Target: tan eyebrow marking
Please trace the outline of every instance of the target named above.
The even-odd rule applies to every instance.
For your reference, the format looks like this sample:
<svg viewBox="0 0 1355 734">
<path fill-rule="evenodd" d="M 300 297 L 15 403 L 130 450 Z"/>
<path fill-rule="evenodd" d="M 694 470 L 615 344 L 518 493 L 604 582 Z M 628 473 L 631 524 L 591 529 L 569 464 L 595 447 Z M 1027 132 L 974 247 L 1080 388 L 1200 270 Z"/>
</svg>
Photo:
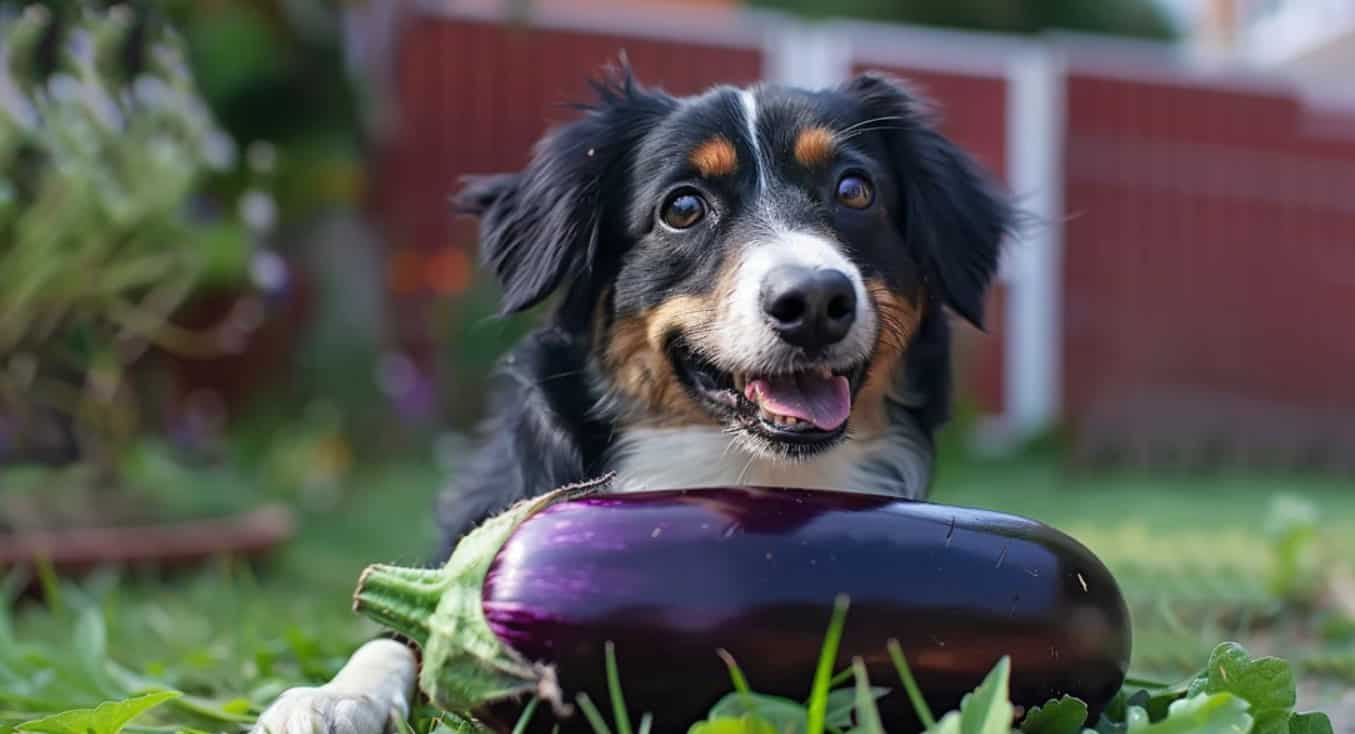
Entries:
<svg viewBox="0 0 1355 734">
<path fill-rule="evenodd" d="M 727 176 L 737 169 L 737 153 L 732 143 L 722 135 L 717 135 L 704 142 L 693 150 L 689 157 L 691 164 L 705 177 Z"/>
<path fill-rule="evenodd" d="M 833 132 L 827 128 L 820 126 L 804 128 L 798 135 L 795 142 L 794 153 L 796 160 L 804 166 L 812 168 L 826 164 L 831 161 L 836 147 L 836 142 Z"/>
</svg>

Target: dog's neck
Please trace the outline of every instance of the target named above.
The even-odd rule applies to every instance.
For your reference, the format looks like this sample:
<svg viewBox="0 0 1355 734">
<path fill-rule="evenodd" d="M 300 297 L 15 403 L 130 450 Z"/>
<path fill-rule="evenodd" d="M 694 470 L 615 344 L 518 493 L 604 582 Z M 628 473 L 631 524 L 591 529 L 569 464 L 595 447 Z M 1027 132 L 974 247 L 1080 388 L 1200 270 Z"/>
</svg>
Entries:
<svg viewBox="0 0 1355 734">
<path fill-rule="evenodd" d="M 923 497 L 930 477 L 930 445 L 920 436 L 894 431 L 870 440 L 850 439 L 817 457 L 798 462 L 761 456 L 747 451 L 726 432 L 718 427 L 695 426 L 674 428 L 629 428 L 619 435 L 608 455 L 607 469 L 618 473 L 613 490 L 623 492 L 736 485 L 790 487 L 878 493 L 907 497 Z"/>
</svg>

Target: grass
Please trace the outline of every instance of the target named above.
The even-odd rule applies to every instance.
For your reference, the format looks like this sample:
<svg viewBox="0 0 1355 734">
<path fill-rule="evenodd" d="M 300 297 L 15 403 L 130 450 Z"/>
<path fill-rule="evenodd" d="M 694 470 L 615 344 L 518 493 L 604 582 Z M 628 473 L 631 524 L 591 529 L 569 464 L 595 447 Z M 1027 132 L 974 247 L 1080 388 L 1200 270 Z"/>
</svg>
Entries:
<svg viewBox="0 0 1355 734">
<path fill-rule="evenodd" d="M 330 513 L 302 516 L 300 538 L 269 564 L 258 569 L 224 563 L 190 574 L 165 579 L 98 575 L 79 588 L 64 585 L 55 606 L 21 603 L 11 619 L 13 646 L 4 639 L 4 619 L 0 616 L 0 734 L 21 721 L 61 709 L 83 707 L 136 692 L 122 672 L 133 673 L 196 696 L 210 698 L 214 707 L 247 716 L 289 686 L 324 680 L 335 673 L 355 646 L 378 629 L 351 612 L 351 593 L 363 567 L 376 559 L 411 564 L 425 560 L 437 537 L 431 510 L 439 479 L 433 471 L 411 467 L 369 470 L 354 480 L 361 489 L 350 494 L 347 504 Z M 234 723 L 196 714 L 181 707 L 161 707 L 151 718 L 163 724 L 234 732 Z"/>
<path fill-rule="evenodd" d="M 51 605 L 24 602 L 0 621 L 0 734 L 21 721 L 144 691 L 157 683 L 187 693 L 137 720 L 132 732 L 176 731 L 186 727 L 211 731 L 235 731 L 287 686 L 323 681 L 336 672 L 349 652 L 377 629 L 350 611 L 350 597 L 360 569 L 372 562 L 419 563 L 436 544 L 431 501 L 441 481 L 433 469 L 402 465 L 368 468 L 355 477 L 345 505 L 331 511 L 303 516 L 300 537 L 268 565 L 256 569 L 227 563 L 168 579 L 102 575 L 79 587 L 62 585 Z M 1298 664 L 1302 679 L 1316 683 L 1305 692 L 1307 706 L 1320 708 L 1331 694 L 1355 680 L 1355 642 L 1330 641 L 1315 632 L 1320 614 L 1280 611 L 1266 584 L 1275 553 L 1261 532 L 1276 493 L 1301 494 L 1320 507 L 1320 548 L 1327 557 L 1355 559 L 1355 494 L 1341 481 L 1309 478 L 1163 478 L 1157 477 L 1067 478 L 1053 462 L 1036 457 L 1013 461 L 942 466 L 935 500 L 1016 512 L 1049 522 L 1084 542 L 1110 565 L 1130 599 L 1136 627 L 1134 672 L 1149 676 L 1169 676 L 1197 668 L 1218 640 L 1238 638 L 1257 652 L 1277 651 Z M 425 732 L 430 722 L 423 718 L 414 728 Z"/>
<path fill-rule="evenodd" d="M 1332 702 L 1355 685 L 1355 635 L 1332 609 L 1279 604 L 1269 583 L 1285 570 L 1276 570 L 1277 543 L 1264 532 L 1275 514 L 1277 497 L 1301 498 L 1317 509 L 1318 533 L 1314 543 L 1323 570 L 1349 574 L 1355 567 L 1355 494 L 1348 479 L 1282 475 L 1164 476 L 1137 474 L 1097 477 L 1070 476 L 1049 459 L 984 463 L 974 462 L 945 467 L 934 500 L 1006 511 L 1040 519 L 1076 537 L 1100 557 L 1116 576 L 1129 603 L 1135 627 L 1133 673 L 1151 678 L 1170 678 L 1193 670 L 1220 639 L 1239 639 L 1256 651 L 1293 660 L 1306 684 L 1301 691 L 1315 707 Z"/>
</svg>

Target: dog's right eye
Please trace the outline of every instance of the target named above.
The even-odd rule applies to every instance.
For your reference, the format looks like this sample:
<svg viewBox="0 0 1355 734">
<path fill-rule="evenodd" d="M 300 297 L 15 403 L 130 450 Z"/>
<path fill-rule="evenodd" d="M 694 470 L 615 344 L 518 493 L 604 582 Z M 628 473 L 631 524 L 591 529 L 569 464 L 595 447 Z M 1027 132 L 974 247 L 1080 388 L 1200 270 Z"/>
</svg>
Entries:
<svg viewBox="0 0 1355 734">
<path fill-rule="evenodd" d="M 703 198 L 695 193 L 685 190 L 670 197 L 663 207 L 660 215 L 662 220 L 668 227 L 678 230 L 690 228 L 697 223 L 706 215 L 706 204 Z"/>
</svg>

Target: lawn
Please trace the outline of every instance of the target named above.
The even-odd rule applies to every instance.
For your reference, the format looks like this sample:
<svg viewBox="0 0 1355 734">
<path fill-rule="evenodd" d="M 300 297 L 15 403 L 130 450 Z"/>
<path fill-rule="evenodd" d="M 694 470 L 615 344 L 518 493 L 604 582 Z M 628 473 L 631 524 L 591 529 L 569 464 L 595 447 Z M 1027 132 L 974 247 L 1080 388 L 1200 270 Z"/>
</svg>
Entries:
<svg viewBox="0 0 1355 734">
<path fill-rule="evenodd" d="M 301 536 L 268 564 L 257 569 L 227 564 L 168 579 L 98 576 L 80 587 L 62 586 L 48 605 L 26 602 L 0 621 L 0 734 L 21 721 L 64 709 L 89 706 L 156 684 L 175 688 L 198 698 L 181 699 L 139 720 L 133 731 L 176 731 L 185 727 L 232 732 L 286 686 L 327 679 L 356 644 L 376 630 L 350 611 L 350 594 L 361 568 L 373 561 L 419 563 L 435 542 L 431 500 L 442 480 L 432 468 L 404 465 L 367 468 L 355 476 L 343 507 L 302 517 Z M 957 463 L 941 467 L 936 500 L 1006 510 L 1045 520 L 1079 538 L 1103 558 L 1120 579 L 1133 608 L 1136 631 L 1134 672 L 1167 677 L 1200 667 L 1214 642 L 1239 638 L 1256 652 L 1276 652 L 1296 662 L 1303 684 L 1301 705 L 1332 711 L 1339 731 L 1355 722 L 1339 710 L 1341 693 L 1355 683 L 1355 638 L 1324 616 L 1278 605 L 1269 587 L 1277 548 L 1263 532 L 1277 494 L 1301 495 L 1319 509 L 1319 549 L 1325 559 L 1355 559 L 1355 493 L 1341 481 L 1303 478 L 1253 478 L 1067 477 L 1048 458 L 1028 457 L 1017 461 Z"/>
</svg>

